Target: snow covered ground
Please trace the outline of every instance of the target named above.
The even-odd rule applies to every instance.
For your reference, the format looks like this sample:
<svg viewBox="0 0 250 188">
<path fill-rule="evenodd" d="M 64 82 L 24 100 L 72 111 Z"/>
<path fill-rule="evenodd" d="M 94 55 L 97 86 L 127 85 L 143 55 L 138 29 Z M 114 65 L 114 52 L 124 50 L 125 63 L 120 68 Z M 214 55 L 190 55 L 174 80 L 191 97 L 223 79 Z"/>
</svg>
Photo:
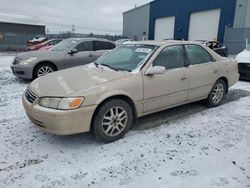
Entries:
<svg viewBox="0 0 250 188">
<path fill-rule="evenodd" d="M 128 188 L 137 187 L 150 188 L 154 187 L 161 188 L 216 188 L 220 187 L 233 188 L 250 188 L 250 82 L 238 82 L 229 92 L 224 104 L 217 108 L 208 109 L 200 102 L 183 106 L 142 118 L 123 139 L 109 144 L 102 144 L 98 142 L 89 134 L 82 134 L 70 136 L 57 136 L 45 133 L 34 127 L 25 115 L 21 102 L 21 96 L 28 83 L 12 76 L 9 65 L 13 58 L 8 56 L 0 56 L 0 187 L 105 187 L 121 187 Z"/>
</svg>

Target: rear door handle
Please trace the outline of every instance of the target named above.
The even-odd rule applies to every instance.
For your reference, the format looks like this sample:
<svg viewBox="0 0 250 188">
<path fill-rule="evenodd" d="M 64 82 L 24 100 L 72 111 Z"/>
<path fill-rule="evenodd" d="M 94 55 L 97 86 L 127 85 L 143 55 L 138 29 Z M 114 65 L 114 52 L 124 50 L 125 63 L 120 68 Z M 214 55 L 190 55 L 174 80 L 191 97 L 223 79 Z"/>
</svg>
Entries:
<svg viewBox="0 0 250 188">
<path fill-rule="evenodd" d="M 93 54 L 89 54 L 89 57 L 93 57 Z"/>
</svg>

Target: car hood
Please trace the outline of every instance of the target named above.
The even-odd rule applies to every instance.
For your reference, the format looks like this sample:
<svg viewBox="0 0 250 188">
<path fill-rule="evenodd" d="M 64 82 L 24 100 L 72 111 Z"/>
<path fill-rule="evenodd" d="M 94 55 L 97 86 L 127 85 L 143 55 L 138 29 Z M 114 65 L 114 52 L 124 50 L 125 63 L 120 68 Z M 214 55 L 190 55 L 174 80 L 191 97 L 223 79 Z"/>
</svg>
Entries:
<svg viewBox="0 0 250 188">
<path fill-rule="evenodd" d="M 250 63 L 250 51 L 244 50 L 243 52 L 239 53 L 236 57 L 236 61 L 239 63 Z"/>
<path fill-rule="evenodd" d="M 56 51 L 46 50 L 42 50 L 40 51 L 31 51 L 22 53 L 17 55 L 16 57 L 21 60 L 26 60 L 30 58 L 36 57 L 41 59 L 43 58 L 47 58 L 54 55 L 59 54 L 63 54 L 66 52 L 62 51 Z"/>
<path fill-rule="evenodd" d="M 33 81 L 29 86 L 30 89 L 40 97 L 50 96 L 51 97 L 79 96 L 79 92 L 80 93 L 84 94 L 84 91 L 95 88 L 108 82 L 130 76 L 130 73 L 126 72 L 113 71 L 113 70 L 106 68 L 98 68 L 93 64 L 88 65 L 80 66 L 64 70 L 49 74 L 43 77 L 41 77 Z"/>
</svg>

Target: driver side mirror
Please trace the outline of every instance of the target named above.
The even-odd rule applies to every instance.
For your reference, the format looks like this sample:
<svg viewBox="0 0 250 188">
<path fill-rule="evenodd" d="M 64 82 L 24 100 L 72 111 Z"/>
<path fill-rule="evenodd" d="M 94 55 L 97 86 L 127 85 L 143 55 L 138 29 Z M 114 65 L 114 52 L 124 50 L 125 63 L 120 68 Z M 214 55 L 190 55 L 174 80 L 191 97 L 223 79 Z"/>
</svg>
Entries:
<svg viewBox="0 0 250 188">
<path fill-rule="evenodd" d="M 149 76 L 150 76 L 158 74 L 164 74 L 166 72 L 166 68 L 162 66 L 154 66 L 150 68 L 146 71 L 146 75 Z"/>
<path fill-rule="evenodd" d="M 72 55 L 78 52 L 79 51 L 75 48 L 74 48 L 70 50 L 69 49 L 68 54 Z"/>
</svg>

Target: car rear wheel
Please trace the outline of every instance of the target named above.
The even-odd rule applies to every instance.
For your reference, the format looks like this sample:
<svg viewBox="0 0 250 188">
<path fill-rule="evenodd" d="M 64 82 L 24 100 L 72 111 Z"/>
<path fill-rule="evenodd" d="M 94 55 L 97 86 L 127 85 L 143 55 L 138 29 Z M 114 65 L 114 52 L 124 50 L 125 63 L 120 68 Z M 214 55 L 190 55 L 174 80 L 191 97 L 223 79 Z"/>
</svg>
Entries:
<svg viewBox="0 0 250 188">
<path fill-rule="evenodd" d="M 102 105 L 96 114 L 94 118 L 93 123 L 94 133 L 97 139 L 103 142 L 112 142 L 121 138 L 125 135 L 130 128 L 132 123 L 132 119 L 133 117 L 131 108 L 128 103 L 122 100 L 118 99 L 114 99 L 114 100 L 109 101 Z"/>
<path fill-rule="evenodd" d="M 34 75 L 34 79 L 45 75 L 53 72 L 56 71 L 56 68 L 52 65 L 48 63 L 41 63 L 43 64 L 39 64 L 36 68 L 35 66 Z"/>
<path fill-rule="evenodd" d="M 226 94 L 226 85 L 224 81 L 222 80 L 218 80 L 215 84 L 210 93 L 207 99 L 208 105 L 210 107 L 214 107 L 219 106 L 222 102 Z"/>
</svg>

